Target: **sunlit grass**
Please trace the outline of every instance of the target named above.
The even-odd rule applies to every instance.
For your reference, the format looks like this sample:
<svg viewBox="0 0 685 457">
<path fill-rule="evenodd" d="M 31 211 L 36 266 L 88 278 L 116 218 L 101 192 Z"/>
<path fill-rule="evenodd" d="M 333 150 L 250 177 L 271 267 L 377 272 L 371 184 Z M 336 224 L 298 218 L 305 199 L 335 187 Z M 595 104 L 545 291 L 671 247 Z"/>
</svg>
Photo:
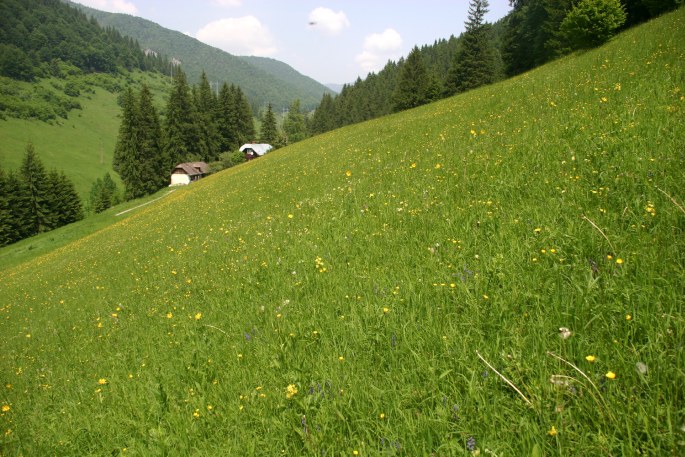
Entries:
<svg viewBox="0 0 685 457">
<path fill-rule="evenodd" d="M 3 271 L 0 281 L 1 390 L 0 449 L 3 455 L 498 455 L 679 455 L 685 451 L 683 272 L 684 235 L 683 74 L 685 9 L 625 34 L 601 49 L 565 59 L 509 81 L 414 110 L 328 133 L 210 177 L 139 210 L 125 220 L 56 251 Z"/>
</svg>

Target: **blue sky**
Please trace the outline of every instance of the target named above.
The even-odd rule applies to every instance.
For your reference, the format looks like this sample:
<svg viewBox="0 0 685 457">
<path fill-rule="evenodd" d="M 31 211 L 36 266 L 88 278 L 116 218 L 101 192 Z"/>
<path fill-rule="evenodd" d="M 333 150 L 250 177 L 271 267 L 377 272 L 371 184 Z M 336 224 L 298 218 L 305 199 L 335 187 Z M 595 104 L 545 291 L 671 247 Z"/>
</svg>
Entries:
<svg viewBox="0 0 685 457">
<path fill-rule="evenodd" d="M 170 29 L 182 32 L 235 55 L 254 55 L 278 59 L 290 65 L 298 71 L 323 83 L 351 83 L 359 76 L 363 78 L 371 71 L 379 71 L 389 59 L 394 60 L 407 55 L 414 45 L 432 44 L 436 39 L 457 35 L 463 31 L 468 8 L 468 0 L 401 0 L 387 1 L 365 0 L 195 0 L 73 0 L 97 9 L 131 14 L 150 20 Z M 509 10 L 508 0 L 490 0 L 490 11 L 486 19 L 492 22 L 504 16 Z"/>
</svg>

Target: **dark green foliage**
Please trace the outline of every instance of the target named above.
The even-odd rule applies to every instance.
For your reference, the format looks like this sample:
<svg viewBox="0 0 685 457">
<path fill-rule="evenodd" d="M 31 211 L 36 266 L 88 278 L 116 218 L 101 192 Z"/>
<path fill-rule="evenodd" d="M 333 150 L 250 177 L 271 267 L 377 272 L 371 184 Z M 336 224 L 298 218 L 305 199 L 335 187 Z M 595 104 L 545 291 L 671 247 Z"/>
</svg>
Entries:
<svg viewBox="0 0 685 457">
<path fill-rule="evenodd" d="M 606 42 L 624 23 L 626 19 L 626 14 L 619 0 L 581 0 L 567 15 L 561 24 L 561 30 L 574 49 L 590 48 Z"/>
<path fill-rule="evenodd" d="M 56 170 L 51 170 L 48 175 L 46 201 L 49 209 L 48 218 L 48 231 L 76 221 L 83 219 L 83 209 L 80 199 L 72 182 L 68 179 L 64 173 Z"/>
<path fill-rule="evenodd" d="M 27 211 L 26 224 L 31 235 L 44 232 L 51 229 L 50 212 L 49 204 L 47 200 L 48 193 L 47 182 L 47 175 L 43 165 L 36 153 L 32 143 L 29 143 L 26 148 L 26 152 L 21 165 L 20 174 L 24 184 L 27 198 Z"/>
<path fill-rule="evenodd" d="M 120 176 L 124 183 L 126 199 L 138 197 L 137 183 L 139 183 L 142 177 L 140 168 L 138 166 L 138 151 L 139 143 L 138 136 L 139 132 L 138 128 L 140 115 L 137 100 L 130 86 L 124 93 L 122 111 L 122 116 L 113 157 L 113 168 Z"/>
<path fill-rule="evenodd" d="M 4 246 L 13 242 L 14 240 L 14 236 L 12 224 L 12 216 L 10 204 L 10 191 L 8 181 L 3 169 L 0 167 L 0 246 Z"/>
<path fill-rule="evenodd" d="M 164 152 L 168 160 L 168 170 L 172 170 L 178 163 L 200 160 L 208 156 L 207 146 L 203 140 L 201 131 L 197 121 L 197 112 L 191 96 L 191 92 L 184 73 L 180 68 L 175 68 L 174 83 L 166 109 L 166 116 L 163 129 L 165 138 Z"/>
<path fill-rule="evenodd" d="M 234 93 L 234 104 L 237 115 L 236 119 L 237 123 L 238 143 L 239 145 L 254 140 L 256 133 L 253 114 L 250 104 L 247 98 L 240 87 L 236 86 Z"/>
<path fill-rule="evenodd" d="M 229 86 L 228 84 L 224 83 L 221 88 L 218 99 L 217 116 L 217 127 L 219 135 L 219 150 L 223 152 L 230 151 L 239 147 L 240 139 L 238 128 L 238 117 L 237 108 L 235 104 L 236 93 L 237 88 L 233 85 Z"/>
<path fill-rule="evenodd" d="M 300 141 L 307 137 L 307 127 L 305 117 L 301 110 L 299 100 L 295 100 L 290 106 L 288 112 L 283 121 L 283 132 L 286 138 L 286 144 L 288 144 Z"/>
<path fill-rule="evenodd" d="M 491 26 L 484 22 L 484 17 L 488 10 L 488 0 L 471 0 L 469 7 L 469 13 L 466 23 L 466 30 L 462 36 L 460 47 L 454 58 L 445 86 L 445 93 L 449 95 L 462 92 L 494 82 L 496 74 L 495 56 L 491 41 Z"/>
<path fill-rule="evenodd" d="M 202 72 L 200 83 L 194 92 L 194 102 L 197 115 L 196 120 L 200 130 L 201 140 L 204 146 L 205 154 L 202 158 L 203 161 L 209 162 L 217 159 L 220 152 L 220 140 L 217 122 L 218 114 L 218 101 L 212 92 L 206 74 Z"/>
<path fill-rule="evenodd" d="M 260 139 L 261 142 L 270 144 L 275 147 L 279 142 L 279 133 L 277 125 L 275 116 L 273 112 L 271 104 L 268 104 L 267 109 L 263 116 L 261 124 Z"/>
<path fill-rule="evenodd" d="M 168 63 L 165 58 L 146 57 L 135 40 L 123 36 L 113 28 L 105 29 L 101 28 L 96 21 L 88 19 L 84 13 L 59 0 L 3 0 L 0 4 L 0 68 L 0 75 L 28 81 L 50 75 L 52 62 L 57 59 L 67 62 L 85 72 L 116 72 L 118 68 L 152 70 L 163 72 L 168 71 Z"/>
<path fill-rule="evenodd" d="M 337 124 L 337 115 L 333 97 L 328 93 L 324 93 L 320 103 L 312 117 L 310 125 L 310 130 L 311 134 L 318 134 L 335 129 Z"/>
<path fill-rule="evenodd" d="M 155 192 L 160 188 L 166 185 L 170 169 L 162 147 L 162 134 L 159 117 L 153 104 L 153 97 L 147 85 L 143 85 L 139 98 L 138 112 L 139 116 L 138 135 L 139 148 L 138 149 L 140 166 L 142 166 L 140 186 L 144 195 Z"/>
<path fill-rule="evenodd" d="M 5 218 L 9 217 L 8 235 L 4 239 L 5 244 L 9 244 L 32 235 L 29 225 L 28 210 L 28 202 L 29 198 L 24 184 L 20 177 L 17 173 L 10 171 L 7 175 L 5 181 L 6 200 L 9 214 L 4 216 Z"/>
<path fill-rule="evenodd" d="M 90 192 L 90 212 L 99 213 L 119 203 L 120 200 L 116 184 L 112 179 L 109 173 L 106 173 L 103 178 L 99 178 L 94 182 Z"/>
<path fill-rule="evenodd" d="M 27 237 L 54 229 L 83 218 L 81 202 L 73 184 L 63 173 L 53 170 L 47 173 L 32 144 L 28 143 L 19 174 L 11 172 L 6 175 L 0 168 L 0 247 Z"/>
<path fill-rule="evenodd" d="M 169 172 L 172 168 L 162 146 L 162 135 L 159 118 L 152 102 L 152 96 L 147 86 L 143 85 L 139 97 L 136 97 L 131 88 L 127 89 L 123 98 L 122 120 L 120 126 L 113 158 L 113 168 L 120 176 L 125 185 L 125 199 L 138 198 L 153 193 L 166 184 Z"/>
<path fill-rule="evenodd" d="M 400 68 L 399 79 L 393 97 L 393 111 L 399 111 L 416 107 L 437 99 L 439 94 L 438 84 L 433 75 L 429 73 L 423 61 L 419 48 L 415 46 L 410 53 Z"/>
</svg>

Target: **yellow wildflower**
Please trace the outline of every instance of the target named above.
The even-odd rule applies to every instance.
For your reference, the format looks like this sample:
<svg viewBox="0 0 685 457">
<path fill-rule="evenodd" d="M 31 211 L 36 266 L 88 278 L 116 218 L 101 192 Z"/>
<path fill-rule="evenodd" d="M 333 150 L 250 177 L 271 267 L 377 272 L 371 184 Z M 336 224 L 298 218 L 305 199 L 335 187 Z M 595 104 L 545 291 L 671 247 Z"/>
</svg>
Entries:
<svg viewBox="0 0 685 457">
<path fill-rule="evenodd" d="M 617 258 L 616 260 L 616 264 L 620 265 L 624 263 L 623 259 L 621 258 Z"/>
<path fill-rule="evenodd" d="M 547 434 L 550 436 L 556 436 L 558 432 L 555 426 L 553 424 L 552 427 L 548 430 Z"/>
<path fill-rule="evenodd" d="M 5 404 L 1 407 L 2 412 L 6 412 L 10 411 L 11 407 L 9 405 Z"/>
<path fill-rule="evenodd" d="M 296 385 L 295 384 L 291 384 L 287 386 L 286 391 L 286 398 L 288 399 L 290 399 L 299 392 Z"/>
<path fill-rule="evenodd" d="M 103 378 L 101 378 L 98 380 L 98 384 L 100 385 L 104 385 L 108 384 L 108 383 L 107 379 Z"/>
<path fill-rule="evenodd" d="M 197 313 L 196 313 L 194 317 L 196 321 L 197 320 L 200 320 L 202 318 L 202 314 L 203 313 L 199 312 Z"/>
<path fill-rule="evenodd" d="M 588 362 L 593 363 L 596 361 L 596 356 L 592 355 L 587 355 L 585 358 Z"/>
<path fill-rule="evenodd" d="M 608 371 L 605 376 L 607 376 L 605 377 L 611 380 L 614 380 L 616 378 L 616 374 L 614 372 L 610 371 Z"/>
</svg>

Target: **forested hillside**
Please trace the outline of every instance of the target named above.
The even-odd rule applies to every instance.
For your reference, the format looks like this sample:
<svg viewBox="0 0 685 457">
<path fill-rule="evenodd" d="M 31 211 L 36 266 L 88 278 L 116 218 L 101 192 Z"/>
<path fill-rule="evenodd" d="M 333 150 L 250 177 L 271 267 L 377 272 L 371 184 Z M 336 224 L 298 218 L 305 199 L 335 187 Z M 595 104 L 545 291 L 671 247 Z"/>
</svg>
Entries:
<svg viewBox="0 0 685 457">
<path fill-rule="evenodd" d="M 30 81 L 37 77 L 58 76 L 63 72 L 60 64 L 66 63 L 88 73 L 97 72 L 116 72 L 118 68 L 164 71 L 168 71 L 168 64 L 162 56 L 145 55 L 136 41 L 129 37 L 124 37 L 113 28 L 102 29 L 95 20 L 88 20 L 84 13 L 57 0 L 3 0 L 0 4 L 0 75 L 16 79 Z"/>
<path fill-rule="evenodd" d="M 163 55 L 180 60 L 191 84 L 199 82 L 201 73 L 205 72 L 210 81 L 237 85 L 241 87 L 252 104 L 255 111 L 269 103 L 278 109 L 287 108 L 293 100 L 299 99 L 305 108 L 312 109 L 317 105 L 323 93 L 332 92 L 328 88 L 308 77 L 301 75 L 284 63 L 266 62 L 273 59 L 245 58 L 238 57 L 203 43 L 178 31 L 172 31 L 146 19 L 123 14 L 110 13 L 97 10 L 80 5 L 72 4 L 105 26 L 114 28 L 124 35 L 135 38 L 141 45 Z"/>
</svg>

